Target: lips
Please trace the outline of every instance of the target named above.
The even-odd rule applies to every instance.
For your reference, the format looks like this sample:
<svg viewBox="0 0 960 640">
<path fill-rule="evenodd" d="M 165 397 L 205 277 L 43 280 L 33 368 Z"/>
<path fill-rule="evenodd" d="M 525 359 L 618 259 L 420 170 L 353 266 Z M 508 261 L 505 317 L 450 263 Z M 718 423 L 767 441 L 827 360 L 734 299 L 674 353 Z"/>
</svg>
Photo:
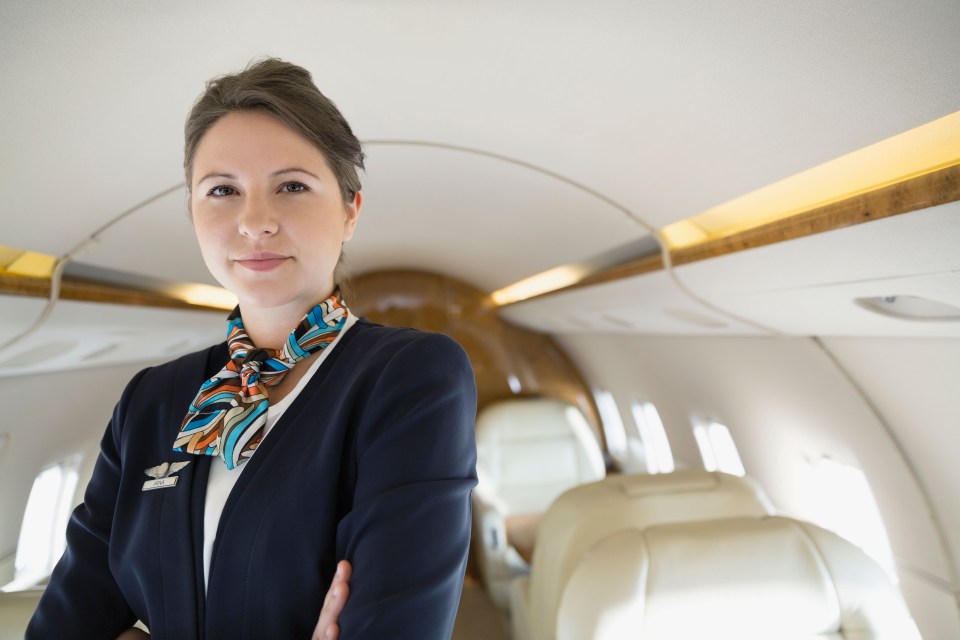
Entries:
<svg viewBox="0 0 960 640">
<path fill-rule="evenodd" d="M 272 270 L 280 265 L 290 258 L 287 256 L 270 252 L 255 252 L 235 258 L 235 262 L 246 269 L 259 272 Z"/>
</svg>

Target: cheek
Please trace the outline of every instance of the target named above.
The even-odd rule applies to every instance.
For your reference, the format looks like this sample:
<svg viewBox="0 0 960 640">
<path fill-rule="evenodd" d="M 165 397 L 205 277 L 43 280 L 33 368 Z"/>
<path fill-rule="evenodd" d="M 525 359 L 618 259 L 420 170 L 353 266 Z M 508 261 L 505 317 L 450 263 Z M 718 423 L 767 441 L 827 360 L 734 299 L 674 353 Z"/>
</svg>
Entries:
<svg viewBox="0 0 960 640">
<path fill-rule="evenodd" d="M 202 255 L 209 266 L 212 267 L 214 259 L 226 250 L 226 246 L 217 229 L 209 224 L 205 224 L 201 221 L 195 220 L 193 228 L 196 239 Z"/>
</svg>

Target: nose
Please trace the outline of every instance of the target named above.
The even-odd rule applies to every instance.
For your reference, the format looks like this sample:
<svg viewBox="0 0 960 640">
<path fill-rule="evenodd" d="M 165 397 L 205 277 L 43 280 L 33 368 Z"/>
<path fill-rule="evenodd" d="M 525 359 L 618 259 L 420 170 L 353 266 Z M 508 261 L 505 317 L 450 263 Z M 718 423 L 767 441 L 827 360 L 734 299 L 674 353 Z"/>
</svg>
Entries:
<svg viewBox="0 0 960 640">
<path fill-rule="evenodd" d="M 278 231 L 279 225 L 279 219 L 267 199 L 253 195 L 248 195 L 239 213 L 238 224 L 239 232 L 246 237 L 255 238 L 272 235 Z"/>
</svg>

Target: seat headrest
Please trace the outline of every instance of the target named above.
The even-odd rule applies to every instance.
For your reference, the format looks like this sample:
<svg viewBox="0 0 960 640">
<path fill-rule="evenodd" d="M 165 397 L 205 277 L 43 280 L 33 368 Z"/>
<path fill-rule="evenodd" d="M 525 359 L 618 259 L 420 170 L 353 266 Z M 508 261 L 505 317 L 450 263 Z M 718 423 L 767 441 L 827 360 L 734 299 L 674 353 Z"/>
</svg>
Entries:
<svg viewBox="0 0 960 640">
<path fill-rule="evenodd" d="M 644 529 L 661 524 L 743 516 L 760 517 L 774 513 L 773 505 L 759 486 L 751 479 L 718 472 L 683 470 L 665 474 L 646 474 L 610 476 L 601 481 L 576 487 L 564 493 L 550 507 L 541 523 L 533 558 L 533 568 L 529 585 L 531 614 L 530 623 L 537 637 L 553 637 L 556 620 L 554 616 L 563 589 L 571 573 L 591 546 L 610 535 L 628 529 Z"/>
<path fill-rule="evenodd" d="M 610 536 L 591 548 L 569 578 L 558 612 L 557 638 L 630 639 L 660 640 L 676 638 L 796 639 L 867 638 L 911 639 L 920 637 L 898 592 L 880 567 L 858 548 L 826 530 L 786 517 L 724 519 L 661 525 L 642 530 L 629 529 Z"/>
<path fill-rule="evenodd" d="M 477 418 L 477 468 L 480 482 L 475 493 L 501 505 L 505 514 L 542 513 L 555 498 L 570 487 L 605 477 L 605 467 L 598 441 L 581 411 L 571 404 L 550 397 L 499 401 L 485 408 Z"/>
<path fill-rule="evenodd" d="M 507 441 L 523 441 L 569 435 L 572 431 L 584 430 L 593 437 L 589 426 L 582 412 L 572 404 L 554 398 L 526 398 L 499 401 L 491 404 L 482 410 L 478 416 L 476 426 L 478 444 L 486 440 Z"/>
</svg>

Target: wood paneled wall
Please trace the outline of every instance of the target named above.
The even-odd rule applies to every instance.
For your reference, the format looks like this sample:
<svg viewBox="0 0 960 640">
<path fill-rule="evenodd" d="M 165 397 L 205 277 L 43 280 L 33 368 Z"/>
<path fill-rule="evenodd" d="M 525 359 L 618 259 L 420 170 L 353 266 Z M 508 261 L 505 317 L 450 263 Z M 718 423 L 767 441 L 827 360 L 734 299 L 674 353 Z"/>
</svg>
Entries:
<svg viewBox="0 0 960 640">
<path fill-rule="evenodd" d="M 394 326 L 407 326 L 446 334 L 456 340 L 467 352 L 476 373 L 479 411 L 495 400 L 527 396 L 541 396 L 563 399 L 579 407 L 595 430 L 604 449 L 605 443 L 597 410 L 588 388 L 570 359 L 551 337 L 512 325 L 500 318 L 497 309 L 490 304 L 487 294 L 455 279 L 436 274 L 416 271 L 382 271 L 355 276 L 344 290 L 346 303 L 354 313 L 378 323 Z"/>
</svg>

